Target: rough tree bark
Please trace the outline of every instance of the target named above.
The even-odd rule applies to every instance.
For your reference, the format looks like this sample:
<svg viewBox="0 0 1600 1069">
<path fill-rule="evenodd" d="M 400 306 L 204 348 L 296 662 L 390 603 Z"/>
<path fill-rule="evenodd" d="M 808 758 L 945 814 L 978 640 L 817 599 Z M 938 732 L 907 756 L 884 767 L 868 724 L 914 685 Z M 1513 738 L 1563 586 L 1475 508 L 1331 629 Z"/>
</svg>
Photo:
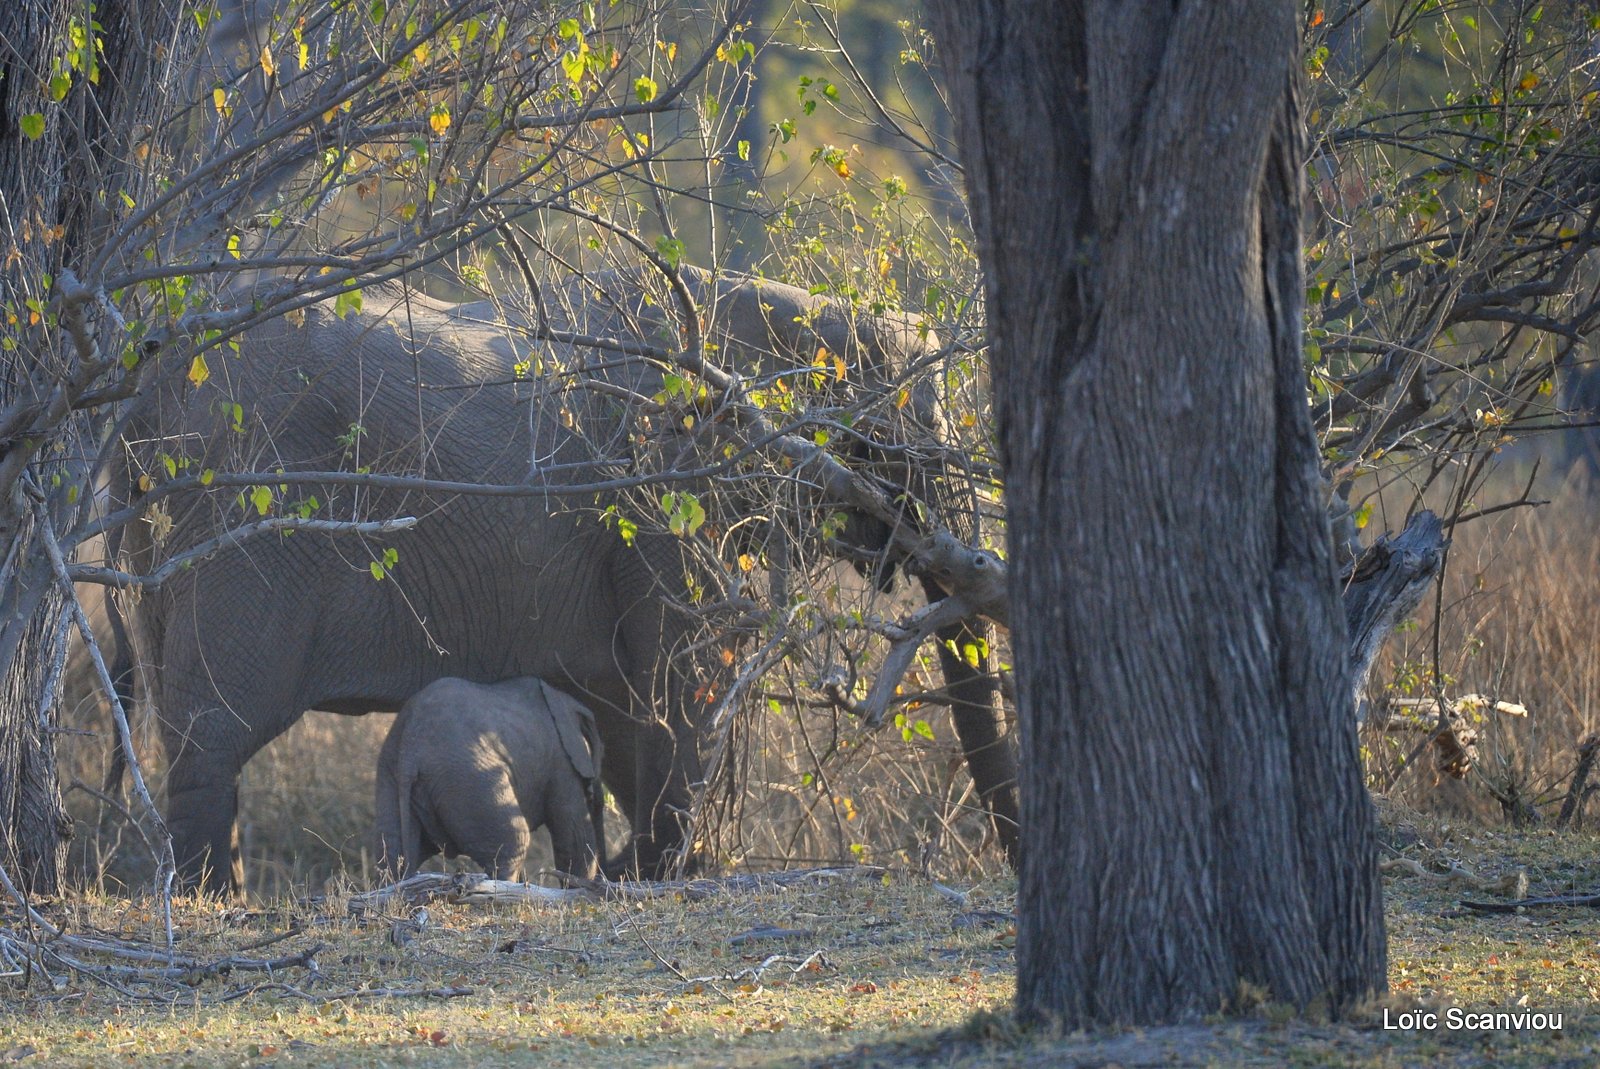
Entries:
<svg viewBox="0 0 1600 1069">
<path fill-rule="evenodd" d="M 927 0 L 937 19 L 986 279 L 995 394 L 1008 485 L 1011 608 L 1020 711 L 1024 861 L 1019 906 L 1018 1014 L 1071 1027 L 1175 1021 L 1224 1009 L 1247 982 L 1279 1000 L 1337 1011 L 1384 985 L 1385 949 L 1372 817 L 1358 761 L 1343 615 L 1301 366 L 1300 123 L 1296 90 L 1299 5 L 1282 0 Z"/>
<path fill-rule="evenodd" d="M 59 794 L 50 717 L 65 650 L 64 597 L 44 548 L 44 515 L 62 532 L 78 510 L 94 459 L 96 431 L 86 416 L 69 412 L 74 394 L 90 386 L 82 354 L 45 315 L 33 323 L 25 299 L 50 300 L 45 276 L 58 277 L 108 221 L 105 205 L 120 162 L 106 146 L 123 142 L 143 100 L 156 91 L 162 63 L 156 27 L 169 26 L 178 3 L 98 0 L 93 12 L 103 46 L 95 85 L 80 68 L 61 107 L 47 107 L 46 86 L 65 50 L 71 19 L 87 20 L 90 8 L 79 0 L 12 0 L 0 5 L 0 209 L 6 226 L 0 241 L 0 300 L 8 346 L 0 351 L 0 412 L 23 411 L 28 419 L 0 433 L 0 862 L 29 893 L 53 893 L 58 887 L 70 824 Z M 25 116 L 51 116 L 39 136 L 25 134 Z"/>
</svg>

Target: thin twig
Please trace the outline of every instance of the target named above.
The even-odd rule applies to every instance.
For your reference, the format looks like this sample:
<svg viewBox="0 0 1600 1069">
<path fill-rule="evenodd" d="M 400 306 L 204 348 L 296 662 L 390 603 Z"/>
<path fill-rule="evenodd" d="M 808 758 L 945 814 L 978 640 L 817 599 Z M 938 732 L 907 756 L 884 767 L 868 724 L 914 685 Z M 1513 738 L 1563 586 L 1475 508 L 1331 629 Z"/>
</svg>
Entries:
<svg viewBox="0 0 1600 1069">
<path fill-rule="evenodd" d="M 170 832 L 146 785 L 134 746 L 129 720 L 70 576 L 69 569 L 55 535 L 43 494 L 28 480 L 25 488 L 30 489 L 44 547 L 57 580 L 61 585 L 66 607 L 73 617 L 92 662 L 100 685 L 110 705 L 127 768 L 130 772 L 136 796 L 153 823 L 157 865 L 156 889 L 160 899 L 168 953 L 173 950 L 172 893 L 176 875 L 174 848 Z"/>
</svg>

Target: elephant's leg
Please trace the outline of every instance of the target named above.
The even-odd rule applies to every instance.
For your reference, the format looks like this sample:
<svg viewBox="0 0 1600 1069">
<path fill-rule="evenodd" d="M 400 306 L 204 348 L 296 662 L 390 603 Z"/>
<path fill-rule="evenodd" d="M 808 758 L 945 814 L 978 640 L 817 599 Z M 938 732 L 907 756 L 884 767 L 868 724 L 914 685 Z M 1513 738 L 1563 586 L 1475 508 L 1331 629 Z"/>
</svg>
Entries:
<svg viewBox="0 0 1600 1069">
<path fill-rule="evenodd" d="M 634 775 L 636 795 L 632 816 L 634 834 L 630 849 L 632 869 L 643 878 L 665 878 L 682 851 L 688 831 L 687 822 L 692 802 L 691 769 L 699 764 L 684 751 L 693 745 L 686 729 L 651 719 L 647 710 L 637 720 Z"/>
<path fill-rule="evenodd" d="M 987 810 L 1004 856 L 1013 869 L 1019 866 L 1021 858 L 1016 787 L 1018 774 L 1014 737 L 1000 734 L 1003 713 L 999 700 L 999 688 L 991 671 L 992 655 L 986 651 L 992 642 L 992 630 L 969 620 L 942 628 L 936 634 L 952 719 L 976 791 Z M 945 597 L 945 592 L 930 580 L 923 579 L 929 600 Z M 964 655 L 966 646 L 973 645 L 980 651 L 973 666 Z"/>
<path fill-rule="evenodd" d="M 552 775 L 554 782 L 546 793 L 542 819 L 550 834 L 554 863 L 558 871 L 585 878 L 592 878 L 596 871 L 602 844 L 597 844 L 586 785 L 579 777 Z"/>
<path fill-rule="evenodd" d="M 632 601 L 619 605 L 618 658 L 630 666 L 634 747 L 633 862 L 640 875 L 658 877 L 684 857 L 692 800 L 702 775 L 699 748 L 699 721 L 714 698 L 708 680 L 696 681 L 697 667 L 678 652 L 692 640 L 689 617 L 668 604 L 687 600 L 683 579 L 689 572 L 680 541 L 670 536 L 650 538 L 639 536 L 638 551 L 621 555 L 616 577 L 618 589 L 638 592 Z"/>
<path fill-rule="evenodd" d="M 166 787 L 167 817 L 180 879 L 185 886 L 197 886 L 210 893 L 222 894 L 243 889 L 243 872 L 237 826 L 239 773 L 248 759 L 289 727 L 302 715 L 298 709 L 286 713 L 287 705 L 269 703 L 270 694 L 258 693 L 258 702 L 234 701 L 224 708 L 213 694 L 202 701 L 169 686 L 163 691 L 163 743 L 170 762 Z"/>
<path fill-rule="evenodd" d="M 491 768 L 455 769 L 453 776 L 430 776 L 428 787 L 434 812 L 445 838 L 462 854 L 466 854 L 496 879 L 513 879 L 520 875 L 532 841 L 531 826 L 515 794 L 510 770 L 501 764 Z"/>
<path fill-rule="evenodd" d="M 226 894 L 243 886 L 243 872 L 236 817 L 238 808 L 238 776 L 244 762 L 221 722 L 232 717 L 223 710 L 209 710 L 193 715 L 185 729 L 164 721 L 162 735 L 169 762 L 166 789 L 167 820 L 181 885 L 197 887 L 209 893 Z"/>
</svg>

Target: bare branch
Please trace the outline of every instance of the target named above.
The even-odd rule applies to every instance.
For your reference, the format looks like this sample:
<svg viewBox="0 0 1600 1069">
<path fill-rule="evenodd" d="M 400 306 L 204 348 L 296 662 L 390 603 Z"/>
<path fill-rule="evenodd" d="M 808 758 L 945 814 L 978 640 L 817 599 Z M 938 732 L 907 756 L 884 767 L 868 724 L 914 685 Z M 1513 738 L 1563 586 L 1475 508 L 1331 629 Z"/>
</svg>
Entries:
<svg viewBox="0 0 1600 1069">
<path fill-rule="evenodd" d="M 139 575 L 112 568 L 74 563 L 66 568 L 71 581 L 93 583 L 121 588 L 139 588 L 148 592 L 159 589 L 164 582 L 202 560 L 263 534 L 305 532 L 375 536 L 411 529 L 419 521 L 413 516 L 366 522 L 340 521 L 294 517 L 274 517 L 229 530 L 168 559 L 159 569 L 147 575 Z"/>
</svg>

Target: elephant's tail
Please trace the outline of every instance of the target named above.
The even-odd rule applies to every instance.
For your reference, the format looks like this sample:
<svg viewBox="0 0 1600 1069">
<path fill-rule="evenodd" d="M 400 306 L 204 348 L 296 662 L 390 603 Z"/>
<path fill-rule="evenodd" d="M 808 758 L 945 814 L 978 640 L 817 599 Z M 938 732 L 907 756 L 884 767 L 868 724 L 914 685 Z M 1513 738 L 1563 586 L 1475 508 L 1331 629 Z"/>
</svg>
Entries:
<svg viewBox="0 0 1600 1069">
<path fill-rule="evenodd" d="M 136 625 L 140 642 L 149 643 L 151 639 L 149 621 L 127 619 L 120 608 L 114 590 L 108 587 L 101 591 L 96 615 L 103 619 L 106 631 L 95 628 L 95 639 L 103 655 L 109 652 L 107 667 L 117 701 L 129 719 L 133 716 L 139 651 L 134 640 Z M 107 563 L 134 571 L 149 571 L 144 559 L 151 551 L 147 537 L 142 543 L 138 531 L 147 525 L 135 523 L 111 528 L 100 539 Z M 124 502 L 131 503 L 143 494 L 127 472 L 112 464 L 95 489 L 95 506 L 111 509 Z M 117 795 L 127 772 L 129 756 L 114 721 L 109 733 L 112 743 L 102 790 L 105 794 Z M 78 656 L 89 658 L 89 651 L 83 648 Z M 142 553 L 142 558 L 135 562 L 129 555 Z M 97 691 L 101 686 L 97 679 L 94 685 Z"/>
<path fill-rule="evenodd" d="M 117 701 L 121 704 L 125 716 L 131 716 L 135 701 L 134 689 L 135 667 L 133 650 L 126 625 L 109 592 L 104 605 L 112 641 L 117 649 L 108 667 Z M 113 722 L 111 733 L 112 747 L 102 792 L 109 795 L 118 794 L 127 771 L 128 757 L 120 731 Z"/>
<path fill-rule="evenodd" d="M 392 727 L 380 753 L 375 794 L 376 859 L 380 872 L 400 880 L 414 873 L 419 866 L 421 850 L 421 830 L 409 800 L 417 773 L 402 756 L 400 724 L 398 719 Z"/>
<path fill-rule="evenodd" d="M 412 790 L 417 778 L 415 768 L 403 767 L 396 786 L 395 794 L 400 826 L 401 878 L 415 874 L 422 860 L 422 829 L 411 801 Z"/>
<path fill-rule="evenodd" d="M 588 742 L 592 761 L 592 774 L 585 783 L 590 809 L 590 818 L 593 826 L 595 842 L 595 865 L 603 866 L 606 859 L 606 843 L 604 825 L 605 791 L 601 776 L 603 764 L 603 747 L 596 719 L 592 713 L 579 719 L 585 737 Z"/>
</svg>

